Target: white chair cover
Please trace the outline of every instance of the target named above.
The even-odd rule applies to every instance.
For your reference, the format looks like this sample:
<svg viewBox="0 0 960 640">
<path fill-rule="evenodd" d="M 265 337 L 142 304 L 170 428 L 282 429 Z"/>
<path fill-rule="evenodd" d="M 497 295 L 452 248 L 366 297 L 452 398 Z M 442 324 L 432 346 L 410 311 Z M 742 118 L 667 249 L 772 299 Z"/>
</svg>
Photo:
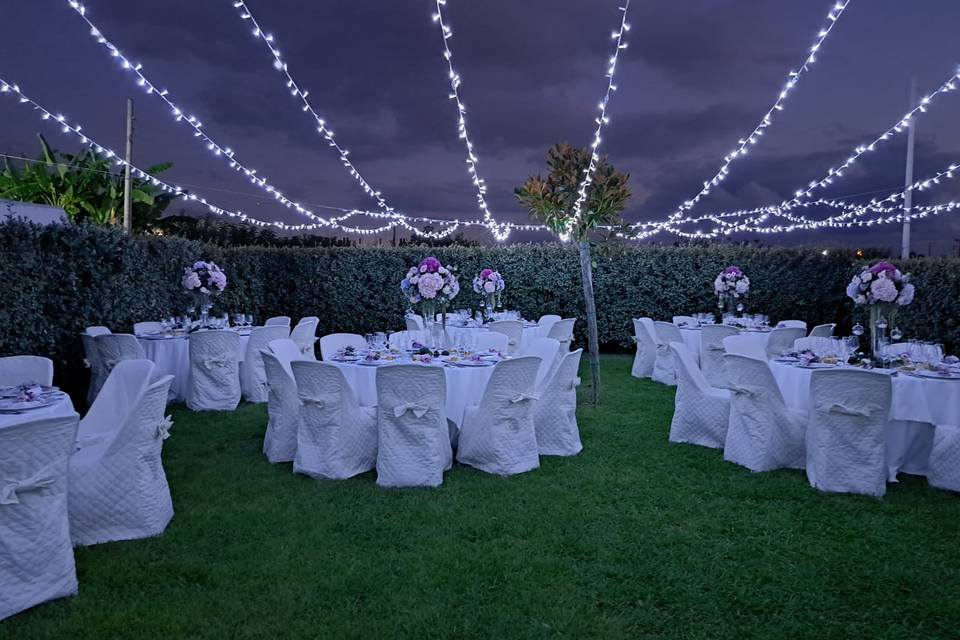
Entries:
<svg viewBox="0 0 960 640">
<path fill-rule="evenodd" d="M 288 327 L 280 325 L 253 328 L 248 339 L 243 362 L 240 365 L 240 381 L 243 398 L 248 402 L 257 403 L 268 402 L 268 393 L 266 375 L 261 352 L 266 349 L 271 341 L 288 337 L 289 331 Z"/>
<path fill-rule="evenodd" d="M 757 472 L 783 468 L 803 469 L 805 461 L 805 432 L 808 412 L 787 407 L 777 384 L 766 361 L 739 355 L 726 354 L 724 358 L 731 392 L 730 417 L 724 449 L 724 459 Z"/>
<path fill-rule="evenodd" d="M 793 349 L 797 351 L 810 351 L 819 356 L 830 355 L 837 355 L 841 354 L 844 346 L 840 339 L 828 337 L 805 337 L 796 339 L 793 345 Z"/>
<path fill-rule="evenodd" d="M 104 326 L 90 326 L 85 328 L 85 333 L 91 337 L 95 337 L 101 335 L 112 333 L 110 329 Z"/>
<path fill-rule="evenodd" d="M 173 376 L 167 374 L 148 386 L 119 429 L 104 440 L 88 446 L 83 445 L 70 457 L 69 474 L 69 508 L 71 537 L 75 546 L 83 546 L 112 541 L 143 538 L 162 534 L 173 515 L 173 506 L 161 458 L 163 442 L 169 435 L 173 423 L 169 416 L 164 417 L 168 392 Z"/>
<path fill-rule="evenodd" d="M 154 321 L 146 321 L 142 322 L 138 322 L 134 324 L 133 331 L 135 335 L 141 335 L 145 334 L 158 333 L 162 332 L 163 328 L 160 322 Z"/>
<path fill-rule="evenodd" d="M 298 395 L 300 420 L 296 435 L 296 449 L 293 467 L 293 472 L 321 479 L 345 479 L 373 469 L 376 464 L 378 441 L 375 407 L 361 407 L 338 366 L 329 363 L 306 360 L 291 362 Z"/>
<path fill-rule="evenodd" d="M 488 351 L 493 348 L 502 353 L 507 353 L 509 345 L 509 339 L 505 334 L 494 331 L 489 331 L 485 332 L 476 332 L 474 338 L 474 350 L 478 352 L 483 351 Z"/>
<path fill-rule="evenodd" d="M 406 331 L 421 331 L 424 329 L 424 325 L 423 320 L 421 316 L 417 314 L 412 314 L 405 316 Z"/>
<path fill-rule="evenodd" d="M 743 356 L 760 360 L 766 360 L 766 351 L 758 342 L 748 335 L 734 335 L 722 339 L 723 346 L 726 354 L 742 355 Z"/>
<path fill-rule="evenodd" d="M 289 328 L 291 321 L 290 316 L 276 316 L 268 318 L 265 322 L 263 326 L 284 326 Z"/>
<path fill-rule="evenodd" d="M 263 444 L 263 452 L 270 463 L 289 462 L 294 460 L 297 448 L 297 435 L 300 418 L 300 402 L 298 398 L 297 386 L 292 373 L 292 363 L 288 362 L 284 364 L 279 357 L 268 351 L 264 351 L 260 353 L 263 359 L 269 391 L 268 396 L 268 422 Z"/>
<path fill-rule="evenodd" d="M 576 418 L 577 394 L 576 389 L 580 382 L 578 374 L 582 348 L 572 352 L 563 354 L 559 365 L 543 389 L 533 407 L 533 419 L 539 455 L 570 456 L 578 454 L 583 449 Z"/>
<path fill-rule="evenodd" d="M 502 333 L 508 337 L 508 354 L 513 355 L 517 353 L 522 340 L 523 330 L 523 323 L 515 320 L 504 320 L 492 322 L 488 327 L 492 331 Z"/>
<path fill-rule="evenodd" d="M 73 452 L 78 419 L 76 413 L 63 417 L 34 420 L 0 429 L 0 620 L 48 600 L 77 594 L 78 586 L 68 520 L 67 471 L 69 455 Z"/>
<path fill-rule="evenodd" d="M 677 374 L 678 386 L 675 401 L 675 410 L 671 424 L 669 442 L 688 443 L 713 448 L 723 448 L 725 443 L 730 412 L 730 392 L 725 389 L 718 389 L 711 386 L 700 370 L 690 350 L 682 343 L 673 342 L 670 347 L 673 351 Z"/>
<path fill-rule="evenodd" d="M 298 321 L 298 325 L 311 322 L 314 323 L 319 323 L 319 316 L 304 316 Z"/>
<path fill-rule="evenodd" d="M 123 360 L 136 360 L 145 358 L 144 350 L 135 336 L 128 334 L 103 334 L 95 337 L 97 348 L 107 377 L 115 366 Z"/>
<path fill-rule="evenodd" d="M 833 336 L 836 325 L 834 322 L 829 324 L 823 324 L 815 326 L 809 333 L 809 337 L 818 337 L 829 338 Z"/>
<path fill-rule="evenodd" d="M 637 350 L 632 368 L 631 375 L 637 378 L 648 378 L 652 377 L 657 350 L 656 343 L 642 319 L 633 319 L 634 333 L 634 338 L 637 346 Z"/>
<path fill-rule="evenodd" d="M 540 329 L 540 336 L 547 336 L 550 330 L 554 324 L 562 319 L 561 316 L 553 314 L 546 314 L 539 318 L 537 323 Z"/>
<path fill-rule="evenodd" d="M 539 338 L 530 342 L 527 348 L 521 352 L 521 356 L 531 356 L 540 358 L 541 362 L 537 372 L 534 389 L 539 391 L 551 377 L 560 357 L 560 343 L 556 340 L 552 338 Z"/>
<path fill-rule="evenodd" d="M 674 342 L 683 342 L 683 338 L 678 327 L 671 322 L 653 321 L 653 325 L 657 342 L 657 356 L 654 369 L 654 380 L 671 386 L 676 385 L 676 369 L 670 344 Z"/>
<path fill-rule="evenodd" d="M 379 446 L 376 456 L 377 485 L 387 487 L 428 486 L 434 487 L 442 484 L 444 471 L 452 467 L 452 455 L 450 427 L 445 416 L 446 380 L 443 368 L 414 365 L 388 365 L 377 369 L 376 376 L 378 404 L 377 419 Z"/>
<path fill-rule="evenodd" d="M 145 359 L 127 360 L 118 363 L 105 382 L 100 392 L 84 417 L 79 423 L 77 439 L 81 445 L 102 441 L 110 435 L 118 431 L 128 419 L 143 395 L 153 376 L 155 369 L 154 363 Z"/>
<path fill-rule="evenodd" d="M 27 383 L 34 383 L 51 387 L 53 379 L 53 364 L 51 360 L 45 357 L 26 355 L 16 356 L 0 357 L 0 386 L 12 386 Z"/>
<path fill-rule="evenodd" d="M 805 321 L 795 320 L 784 320 L 777 323 L 777 328 L 797 328 L 802 329 L 806 335 L 807 325 Z"/>
<path fill-rule="evenodd" d="M 539 467 L 538 446 L 532 414 L 533 405 L 537 400 L 534 383 L 540 363 L 538 358 L 522 357 L 499 362 L 495 367 L 479 405 L 467 407 L 460 430 L 457 461 L 489 473 L 505 476 L 525 472 Z"/>
<path fill-rule="evenodd" d="M 876 372 L 857 370 L 820 370 L 812 372 L 810 384 L 811 412 L 806 435 L 806 473 L 811 486 L 822 491 L 884 496 L 888 472 L 885 455 L 885 438 L 892 396 L 891 376 Z"/>
<path fill-rule="evenodd" d="M 559 341 L 561 345 L 561 349 L 564 353 L 569 352 L 573 340 L 576 318 L 567 318 L 554 322 L 547 333 L 547 337 L 555 339 Z"/>
<path fill-rule="evenodd" d="M 92 404 L 106 379 L 107 375 L 104 367 L 95 341 L 93 337 L 84 332 L 80 336 L 85 355 L 85 364 L 90 370 L 90 382 L 86 398 L 88 406 Z"/>
<path fill-rule="evenodd" d="M 296 344 L 301 354 L 301 357 L 315 360 L 316 356 L 315 352 L 316 332 L 319 321 L 315 318 L 305 318 L 300 321 L 292 331 L 289 338 Z"/>
<path fill-rule="evenodd" d="M 676 315 L 671 318 L 674 325 L 681 326 L 690 326 L 695 327 L 699 325 L 699 321 L 695 318 L 691 316 L 681 315 Z"/>
<path fill-rule="evenodd" d="M 366 350 L 367 344 L 363 336 L 357 334 L 345 333 L 328 334 L 320 338 L 321 359 L 326 360 L 330 360 L 335 357 L 338 351 L 347 347 L 351 346 L 358 350 Z"/>
<path fill-rule="evenodd" d="M 288 371 L 292 377 L 292 372 L 290 365 L 293 361 L 302 360 L 315 360 L 315 358 L 305 357 L 300 348 L 291 338 L 281 338 L 270 342 L 268 346 L 271 353 L 277 357 L 280 362 Z"/>
<path fill-rule="evenodd" d="M 192 411 L 232 411 L 236 409 L 241 399 L 240 366 L 238 359 L 240 337 L 236 332 L 220 330 L 206 330 L 193 333 L 189 339 L 190 381 L 186 403 Z"/>
<path fill-rule="evenodd" d="M 930 485 L 939 488 L 960 493 L 960 428 L 956 425 L 937 424 L 935 428 L 931 452 L 929 457 L 927 478 Z"/>
<path fill-rule="evenodd" d="M 770 332 L 766 347 L 766 359 L 772 359 L 782 356 L 784 352 L 792 350 L 796 340 L 806 337 L 806 329 L 798 327 L 784 327 L 782 328 L 777 328 Z"/>
<path fill-rule="evenodd" d="M 740 333 L 737 328 L 723 325 L 704 325 L 701 330 L 700 365 L 704 377 L 711 387 L 720 388 L 727 388 L 727 379 L 724 367 L 723 356 L 725 352 L 724 340 L 729 337 L 736 336 Z"/>
</svg>

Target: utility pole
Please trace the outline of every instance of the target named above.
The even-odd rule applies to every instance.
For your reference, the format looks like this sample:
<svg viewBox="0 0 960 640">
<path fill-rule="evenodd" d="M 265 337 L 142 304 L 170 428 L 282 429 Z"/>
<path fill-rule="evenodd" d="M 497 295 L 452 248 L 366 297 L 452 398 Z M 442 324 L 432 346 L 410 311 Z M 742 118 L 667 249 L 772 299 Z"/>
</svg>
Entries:
<svg viewBox="0 0 960 640">
<path fill-rule="evenodd" d="M 901 254 L 902 259 L 910 259 L 911 235 L 911 227 L 910 216 L 912 208 L 912 196 L 913 192 L 910 186 L 913 182 L 914 168 L 914 152 L 917 118 L 913 117 L 909 124 L 905 176 L 905 192 L 903 200 L 903 220 Z M 917 88 L 916 77 L 911 79 L 910 98 L 910 109 L 914 107 L 917 100 Z"/>
<path fill-rule="evenodd" d="M 125 157 L 126 163 L 124 177 L 123 224 L 125 232 L 131 233 L 132 229 L 132 177 L 131 170 L 133 138 L 133 100 L 128 98 L 127 103 L 126 132 L 126 140 Z"/>
</svg>

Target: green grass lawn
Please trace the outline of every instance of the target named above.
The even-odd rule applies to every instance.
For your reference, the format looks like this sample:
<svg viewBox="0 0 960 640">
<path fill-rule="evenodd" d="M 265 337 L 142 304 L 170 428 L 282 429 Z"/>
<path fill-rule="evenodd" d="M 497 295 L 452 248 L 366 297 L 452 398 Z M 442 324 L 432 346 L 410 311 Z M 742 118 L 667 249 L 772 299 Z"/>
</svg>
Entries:
<svg viewBox="0 0 960 640">
<path fill-rule="evenodd" d="M 755 474 L 723 461 L 721 451 L 667 443 L 673 389 L 629 377 L 630 358 L 612 355 L 604 359 L 604 403 L 599 410 L 580 408 L 584 453 L 572 459 L 544 458 L 538 471 L 504 479 L 456 465 L 438 490 L 384 490 L 375 486 L 373 473 L 343 482 L 320 482 L 291 474 L 291 464 L 270 465 L 260 452 L 266 420 L 266 407 L 246 405 L 227 415 L 174 410 L 175 427 L 163 455 L 177 513 L 163 537 L 77 549 L 80 596 L 43 605 L 0 624 L 0 638 L 504 638 L 960 638 L 960 498 L 929 488 L 923 479 L 906 478 L 881 500 L 818 494 L 798 471 Z"/>
</svg>

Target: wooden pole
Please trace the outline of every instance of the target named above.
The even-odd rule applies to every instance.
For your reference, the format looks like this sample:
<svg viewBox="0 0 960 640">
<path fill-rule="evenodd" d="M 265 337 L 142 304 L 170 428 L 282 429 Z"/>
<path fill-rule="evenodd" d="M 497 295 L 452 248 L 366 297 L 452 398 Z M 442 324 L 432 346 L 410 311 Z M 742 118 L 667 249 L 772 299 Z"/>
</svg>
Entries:
<svg viewBox="0 0 960 640">
<path fill-rule="evenodd" d="M 123 207 L 123 224 L 125 232 L 132 233 L 132 176 L 131 172 L 133 137 L 133 100 L 128 98 L 127 103 L 126 132 L 125 164 Z"/>
<path fill-rule="evenodd" d="M 901 258 L 905 260 L 910 258 L 911 236 L 911 228 L 910 215 L 912 208 L 912 189 L 904 192 L 903 205 L 903 222 L 901 248 Z M 905 188 L 908 189 L 913 182 L 914 166 L 914 152 L 917 118 L 913 117 L 909 124 L 905 176 Z M 915 105 L 917 97 L 917 88 L 916 77 L 911 80 L 910 99 L 910 109 Z"/>
</svg>

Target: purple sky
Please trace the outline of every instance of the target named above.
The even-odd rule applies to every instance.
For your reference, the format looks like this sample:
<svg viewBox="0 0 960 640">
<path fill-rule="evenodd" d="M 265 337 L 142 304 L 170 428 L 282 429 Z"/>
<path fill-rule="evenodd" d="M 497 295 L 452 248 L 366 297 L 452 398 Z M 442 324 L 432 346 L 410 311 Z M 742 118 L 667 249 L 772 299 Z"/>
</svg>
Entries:
<svg viewBox="0 0 960 640">
<path fill-rule="evenodd" d="M 629 48 L 623 52 L 603 150 L 617 167 L 630 173 L 635 196 L 625 215 L 629 221 L 663 218 L 714 174 L 724 154 L 757 123 L 781 87 L 787 71 L 799 65 L 830 5 L 818 0 L 676 0 L 658 3 L 633 1 Z M 366 177 L 398 211 L 444 218 L 478 218 L 448 93 L 441 43 L 429 0 L 248 0 L 263 26 L 274 34 L 292 72 Z M 455 32 L 451 43 L 491 209 L 499 220 L 526 221 L 511 192 L 526 176 L 542 170 L 544 151 L 557 140 L 588 145 L 619 12 L 616 0 L 449 0 L 447 14 Z M 934 90 L 960 64 L 960 5 L 954 0 L 853 0 L 819 56 L 753 154 L 734 165 L 729 180 L 694 211 L 701 213 L 776 203 L 848 156 L 851 148 L 878 135 L 907 110 L 910 77 L 915 75 L 922 93 Z M 87 1 L 90 16 L 128 56 L 143 63 L 146 74 L 204 122 L 205 130 L 295 199 L 311 204 L 374 208 L 287 93 L 267 53 L 227 0 L 132 2 Z M 125 97 L 135 96 L 137 113 L 135 160 L 141 167 L 169 160 L 176 165 L 167 175 L 219 204 L 266 219 L 301 220 L 225 167 L 173 120 L 157 98 L 140 93 L 130 76 L 91 39 L 82 20 L 61 0 L 5 0 L 0 30 L 0 74 L 52 110 L 62 112 L 101 142 L 122 150 Z M 960 92 L 942 97 L 918 123 L 916 177 L 927 176 L 960 159 L 960 132 L 954 124 Z M 905 135 L 867 157 L 847 179 L 823 193 L 832 197 L 880 190 L 880 196 L 902 188 Z M 42 130 L 56 147 L 74 151 L 77 145 L 10 99 L 0 101 L 0 153 L 37 155 L 34 133 Z M 828 242 L 888 246 L 898 244 L 897 227 L 793 234 L 777 241 L 795 243 Z M 949 252 L 960 231 L 955 215 L 917 223 L 915 251 Z M 932 204 L 960 196 L 957 185 L 946 184 L 915 199 L 915 204 Z M 515 234 L 512 239 L 545 239 Z"/>
</svg>

